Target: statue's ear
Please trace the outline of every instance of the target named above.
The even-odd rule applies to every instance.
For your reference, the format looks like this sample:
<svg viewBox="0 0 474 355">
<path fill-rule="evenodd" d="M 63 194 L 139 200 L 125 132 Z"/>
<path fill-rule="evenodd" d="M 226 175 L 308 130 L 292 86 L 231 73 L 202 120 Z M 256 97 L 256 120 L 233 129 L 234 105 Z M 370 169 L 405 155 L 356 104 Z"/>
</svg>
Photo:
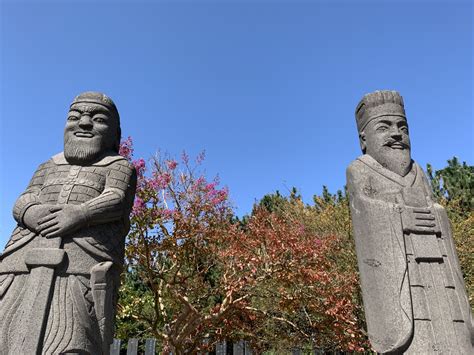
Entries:
<svg viewBox="0 0 474 355">
<path fill-rule="evenodd" d="M 115 146 L 114 147 L 117 153 L 118 153 L 120 149 L 121 137 L 121 126 L 117 127 L 116 138 Z"/>
<path fill-rule="evenodd" d="M 366 139 L 365 132 L 363 131 L 359 133 L 359 137 L 361 149 L 364 154 L 365 154 L 366 150 Z"/>
</svg>

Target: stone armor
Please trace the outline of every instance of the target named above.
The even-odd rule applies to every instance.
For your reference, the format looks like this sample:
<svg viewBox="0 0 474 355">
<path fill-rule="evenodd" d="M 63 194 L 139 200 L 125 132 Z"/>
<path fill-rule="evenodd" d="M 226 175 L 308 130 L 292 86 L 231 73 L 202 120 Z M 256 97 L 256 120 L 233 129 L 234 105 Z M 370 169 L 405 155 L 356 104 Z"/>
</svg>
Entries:
<svg viewBox="0 0 474 355">
<path fill-rule="evenodd" d="M 13 214 L 18 224 L 0 258 L 0 313 L 3 317 L 0 321 L 0 354 L 24 354 L 24 342 L 28 342 L 29 333 L 24 324 L 28 322 L 28 318 L 43 317 L 39 322 L 42 334 L 37 335 L 43 354 L 73 353 L 90 354 L 106 354 L 113 337 L 113 323 L 119 279 L 124 253 L 124 241 L 129 229 L 129 216 L 133 202 L 136 183 L 136 173 L 134 167 L 122 156 L 111 154 L 88 166 L 70 165 L 61 153 L 39 166 L 26 190 L 18 199 L 14 207 Z M 66 204 L 83 205 L 88 226 L 59 238 L 55 248 L 51 248 L 51 241 L 26 228 L 23 224 L 23 217 L 27 209 L 36 204 L 62 205 Z M 31 294 L 33 289 L 42 287 L 29 275 L 33 267 L 46 266 L 54 270 L 50 277 L 54 284 L 52 300 L 42 315 L 33 309 L 37 294 Z M 28 304 L 32 312 L 28 315 Z"/>
</svg>

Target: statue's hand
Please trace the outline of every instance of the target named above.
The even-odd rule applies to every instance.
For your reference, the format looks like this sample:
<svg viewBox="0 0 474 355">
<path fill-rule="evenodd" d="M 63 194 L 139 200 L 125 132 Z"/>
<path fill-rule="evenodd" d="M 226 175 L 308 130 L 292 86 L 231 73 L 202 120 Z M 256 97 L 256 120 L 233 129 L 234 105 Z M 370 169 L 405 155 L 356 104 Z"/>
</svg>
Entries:
<svg viewBox="0 0 474 355">
<path fill-rule="evenodd" d="M 405 233 L 435 234 L 440 232 L 439 224 L 437 220 L 435 211 L 431 208 L 425 207 L 409 207 L 405 206 L 402 213 L 402 217 L 403 229 Z"/>
<path fill-rule="evenodd" d="M 37 233 L 39 232 L 38 227 L 39 227 L 38 222 L 43 218 L 51 214 L 50 209 L 55 206 L 48 204 L 37 204 L 39 205 L 34 205 L 28 208 L 25 213 L 23 217 L 23 222 L 26 227 L 32 231 Z"/>
<path fill-rule="evenodd" d="M 49 209 L 50 214 L 39 220 L 38 225 L 38 230 L 41 235 L 49 238 L 61 236 L 72 232 L 85 225 L 86 223 L 86 215 L 84 209 L 81 205 L 63 205 L 59 206 L 54 206 Z"/>
</svg>

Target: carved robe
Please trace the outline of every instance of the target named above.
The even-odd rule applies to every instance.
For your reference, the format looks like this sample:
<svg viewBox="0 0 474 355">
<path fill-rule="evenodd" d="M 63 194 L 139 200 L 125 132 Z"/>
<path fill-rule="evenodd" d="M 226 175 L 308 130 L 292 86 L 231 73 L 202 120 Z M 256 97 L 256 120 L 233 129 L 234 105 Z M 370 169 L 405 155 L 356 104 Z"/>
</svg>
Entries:
<svg viewBox="0 0 474 355">
<path fill-rule="evenodd" d="M 88 166 L 69 165 L 62 152 L 40 166 L 35 173 L 27 189 L 18 199 L 14 207 L 14 216 L 18 223 L 0 259 L 0 354 L 23 354 L 32 332 L 38 332 L 39 344 L 29 348 L 40 347 L 42 354 L 76 353 L 81 354 L 106 354 L 113 337 L 113 325 L 120 271 L 123 263 L 124 241 L 129 229 L 129 215 L 133 201 L 136 183 L 136 173 L 134 167 L 120 155 L 109 155 Z M 36 204 L 83 204 L 90 218 L 87 227 L 61 237 L 57 248 L 43 248 L 51 242 L 22 225 L 23 216 L 28 208 Z M 32 276 L 35 271 L 53 265 L 50 284 L 42 277 Z M 51 288 L 44 311 L 38 311 L 36 304 L 43 295 L 42 288 Z M 39 317 L 43 317 L 41 329 L 29 329 L 31 322 Z"/>
<path fill-rule="evenodd" d="M 375 350 L 382 353 L 443 354 L 471 354 L 474 336 L 470 308 L 459 263 L 453 242 L 450 223 L 443 207 L 433 201 L 429 184 L 421 168 L 414 162 L 410 171 L 404 178 L 385 168 L 369 155 L 363 155 L 350 164 L 347 171 L 347 180 L 366 319 L 370 341 Z M 407 227 L 410 223 L 410 211 L 417 208 L 429 209 L 435 217 L 432 233 L 407 233 Z"/>
</svg>

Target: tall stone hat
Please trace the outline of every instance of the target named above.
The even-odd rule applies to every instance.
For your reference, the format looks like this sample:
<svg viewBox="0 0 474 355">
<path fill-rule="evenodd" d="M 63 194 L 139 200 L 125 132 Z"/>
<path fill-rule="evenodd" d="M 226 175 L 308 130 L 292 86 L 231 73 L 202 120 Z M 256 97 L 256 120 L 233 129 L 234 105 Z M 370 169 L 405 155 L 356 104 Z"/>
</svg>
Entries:
<svg viewBox="0 0 474 355">
<path fill-rule="evenodd" d="M 76 96 L 71 104 L 71 106 L 78 103 L 92 103 L 99 104 L 107 108 L 111 113 L 115 115 L 119 121 L 119 116 L 117 108 L 115 104 L 111 98 L 104 94 L 99 92 L 89 91 L 80 94 Z"/>
<path fill-rule="evenodd" d="M 371 121 L 376 118 L 384 116 L 398 116 L 406 118 L 403 99 L 401 95 L 396 91 L 386 90 L 377 91 L 364 95 L 364 96 L 357 106 L 355 113 L 358 131 L 362 131 L 367 125 Z"/>
</svg>

